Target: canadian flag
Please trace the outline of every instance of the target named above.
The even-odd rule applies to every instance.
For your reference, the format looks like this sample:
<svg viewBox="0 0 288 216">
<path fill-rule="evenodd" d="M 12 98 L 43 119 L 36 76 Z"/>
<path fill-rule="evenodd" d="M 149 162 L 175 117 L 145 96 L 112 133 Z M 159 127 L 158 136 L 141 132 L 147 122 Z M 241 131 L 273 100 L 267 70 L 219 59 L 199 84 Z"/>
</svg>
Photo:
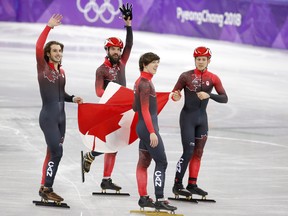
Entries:
<svg viewBox="0 0 288 216">
<path fill-rule="evenodd" d="M 136 141 L 138 137 L 136 131 L 136 126 L 138 119 L 138 114 L 133 111 L 132 106 L 134 98 L 133 90 L 127 88 L 115 83 L 110 82 L 106 88 L 104 93 L 98 104 L 88 103 L 83 103 L 78 106 L 78 122 L 79 130 L 83 136 L 83 141 L 86 147 L 90 150 L 106 153 L 116 152 L 120 149 L 129 145 Z M 170 92 L 163 92 L 161 93 L 157 93 L 158 113 L 159 114 L 168 101 Z"/>
</svg>

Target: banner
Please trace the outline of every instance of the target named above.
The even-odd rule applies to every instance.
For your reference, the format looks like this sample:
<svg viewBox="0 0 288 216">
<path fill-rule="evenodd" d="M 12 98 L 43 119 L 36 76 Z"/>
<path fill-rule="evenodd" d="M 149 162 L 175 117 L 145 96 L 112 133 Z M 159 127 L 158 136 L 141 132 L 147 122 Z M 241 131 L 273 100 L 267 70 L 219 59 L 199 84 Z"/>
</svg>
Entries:
<svg viewBox="0 0 288 216">
<path fill-rule="evenodd" d="M 288 0 L 147 0 L 143 1 L 133 0 L 126 1 L 122 0 L 1 0 L 0 11 L 0 21 L 23 22 L 37 22 L 46 23 L 53 13 L 60 13 L 64 15 L 63 22 L 64 24 L 114 28 L 123 28 L 123 21 L 119 18 L 121 15 L 119 7 L 128 2 L 133 4 L 133 29 L 137 30 L 167 34 L 172 34 L 211 39 L 228 41 L 265 47 L 284 49 L 288 49 Z"/>
</svg>

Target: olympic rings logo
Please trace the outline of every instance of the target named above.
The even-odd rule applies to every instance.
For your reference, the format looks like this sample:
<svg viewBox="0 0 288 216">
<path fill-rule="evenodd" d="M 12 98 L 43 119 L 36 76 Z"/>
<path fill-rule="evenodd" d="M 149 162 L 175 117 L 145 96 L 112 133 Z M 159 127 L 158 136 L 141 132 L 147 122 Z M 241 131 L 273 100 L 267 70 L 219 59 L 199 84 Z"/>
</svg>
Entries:
<svg viewBox="0 0 288 216">
<path fill-rule="evenodd" d="M 120 10 L 117 9 L 122 6 L 122 0 L 118 0 L 119 6 L 115 8 L 113 4 L 110 3 L 110 0 L 104 0 L 103 4 L 100 6 L 99 6 L 96 1 L 98 0 L 89 0 L 85 6 L 84 5 L 84 9 L 81 5 L 81 0 L 77 0 L 77 7 L 80 12 L 84 14 L 84 16 L 87 21 L 92 23 L 97 21 L 100 18 L 103 22 L 107 24 L 111 23 L 114 19 L 115 16 L 120 13 Z M 104 16 L 104 12 L 105 14 L 110 13 L 109 17 L 108 18 Z"/>
</svg>

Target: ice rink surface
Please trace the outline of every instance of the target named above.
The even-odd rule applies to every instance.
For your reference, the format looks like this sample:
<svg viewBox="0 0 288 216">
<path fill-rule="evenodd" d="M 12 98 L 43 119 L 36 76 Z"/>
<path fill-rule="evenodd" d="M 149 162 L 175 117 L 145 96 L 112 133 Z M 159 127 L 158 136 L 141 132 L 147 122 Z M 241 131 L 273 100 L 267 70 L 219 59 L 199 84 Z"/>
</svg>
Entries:
<svg viewBox="0 0 288 216">
<path fill-rule="evenodd" d="M 208 198 L 216 199 L 217 203 L 200 203 L 196 204 L 170 201 L 178 207 L 177 213 L 187 216 L 195 215 L 200 216 L 288 216 L 288 50 L 277 50 L 196 38 L 139 32 L 134 32 L 134 45 L 126 69 L 127 87 L 131 88 L 139 75 L 138 60 L 141 54 L 152 51 L 161 56 L 161 62 L 157 73 L 153 79 L 157 91 L 171 91 L 181 72 L 194 68 L 193 51 L 195 47 L 205 45 L 211 49 L 213 55 L 209 69 L 220 77 L 229 97 L 228 104 L 219 104 L 211 99 L 208 106 L 209 124 L 210 129 L 198 181 L 198 185 L 209 192 Z M 100 186 L 103 170 L 103 155 L 95 159 L 90 172 L 86 176 L 86 183 L 81 183 L 80 164 L 80 151 L 89 151 L 82 142 L 77 123 L 77 104 L 66 104 L 67 126 L 64 147 L 64 155 L 60 164 L 53 189 L 62 196 L 71 208 L 67 209 L 34 206 L 31 200 L 39 200 L 38 191 L 40 183 L 42 165 L 46 148 L 43 134 L 38 123 L 38 118 L 41 107 L 41 102 L 37 78 L 35 52 L 35 42 L 46 24 L 37 24 L 0 22 L 0 65 L 1 69 L 0 88 L 0 162 L 1 166 L 0 179 L 0 216 L 28 216 L 32 215 L 51 216 L 83 216 L 94 215 L 117 216 L 132 215 L 129 210 L 138 210 L 138 196 L 135 173 L 138 156 L 138 140 L 130 146 L 119 151 L 112 178 L 114 182 L 122 186 L 122 192 L 129 192 L 131 197 L 109 196 L 92 196 L 92 192 L 100 191 Z M 51 30 L 48 40 L 56 40 L 65 43 L 63 65 L 66 74 L 66 91 L 71 94 L 82 96 L 86 102 L 94 103 L 98 102 L 94 88 L 95 70 L 103 62 L 105 54 L 103 47 L 104 40 L 113 35 L 125 39 L 125 30 L 113 30 L 109 29 L 68 26 L 63 25 Z M 165 196 L 171 197 L 176 164 L 182 152 L 178 120 L 183 100 L 177 103 L 169 102 L 159 116 L 160 131 L 165 145 L 169 164 L 167 170 Z M 149 194 L 154 199 L 152 180 L 153 162 L 149 170 Z M 188 178 L 186 173 L 184 183 Z"/>
</svg>

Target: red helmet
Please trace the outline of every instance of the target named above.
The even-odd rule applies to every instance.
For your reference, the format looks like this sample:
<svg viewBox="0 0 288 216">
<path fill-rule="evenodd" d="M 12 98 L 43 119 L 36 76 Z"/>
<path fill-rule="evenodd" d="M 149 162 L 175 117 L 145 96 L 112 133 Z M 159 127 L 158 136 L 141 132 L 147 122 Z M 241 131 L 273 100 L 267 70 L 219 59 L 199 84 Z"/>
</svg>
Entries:
<svg viewBox="0 0 288 216">
<path fill-rule="evenodd" d="M 120 47 L 122 50 L 123 46 L 123 43 L 121 39 L 116 37 L 111 37 L 107 39 L 106 39 L 104 43 L 104 48 L 107 49 L 107 48 L 112 46 L 116 47 Z"/>
<path fill-rule="evenodd" d="M 194 50 L 194 54 L 193 55 L 195 58 L 201 56 L 207 56 L 205 57 L 211 58 L 212 53 L 211 52 L 209 48 L 205 47 L 198 47 Z"/>
</svg>

